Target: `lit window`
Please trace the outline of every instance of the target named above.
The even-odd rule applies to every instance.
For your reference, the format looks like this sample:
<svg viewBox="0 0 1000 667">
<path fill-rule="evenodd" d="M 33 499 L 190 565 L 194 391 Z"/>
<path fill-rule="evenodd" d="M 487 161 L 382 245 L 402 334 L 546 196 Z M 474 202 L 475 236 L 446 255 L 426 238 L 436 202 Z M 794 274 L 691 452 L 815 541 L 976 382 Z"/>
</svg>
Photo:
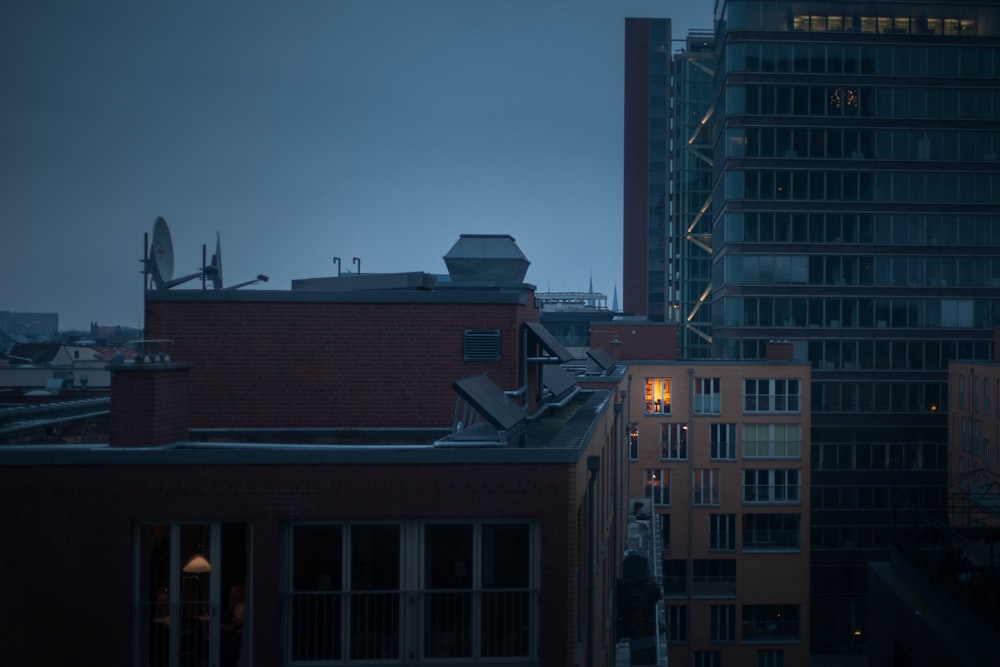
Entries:
<svg viewBox="0 0 1000 667">
<path fill-rule="evenodd" d="M 669 415 L 671 412 L 671 403 L 670 378 L 647 378 L 645 389 L 645 410 L 646 414 L 656 414 Z"/>
<path fill-rule="evenodd" d="M 189 660 L 194 664 L 219 664 L 221 652 L 234 662 L 246 662 L 244 636 L 250 637 L 250 600 L 247 587 L 250 575 L 249 529 L 245 523 L 209 523 L 160 523 L 140 524 L 135 529 L 138 581 L 134 602 L 137 613 L 134 664 L 174 664 Z"/>
</svg>

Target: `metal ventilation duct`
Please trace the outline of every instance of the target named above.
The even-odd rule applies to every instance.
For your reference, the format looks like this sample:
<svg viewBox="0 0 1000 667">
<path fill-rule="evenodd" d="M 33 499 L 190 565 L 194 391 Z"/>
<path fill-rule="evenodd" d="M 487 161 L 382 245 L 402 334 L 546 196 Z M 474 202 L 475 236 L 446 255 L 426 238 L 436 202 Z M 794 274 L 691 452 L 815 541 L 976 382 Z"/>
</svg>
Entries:
<svg viewBox="0 0 1000 667">
<path fill-rule="evenodd" d="M 478 282 L 523 283 L 530 262 L 526 258 L 511 235 L 462 234 L 459 239 L 444 257 L 452 282 Z"/>
</svg>

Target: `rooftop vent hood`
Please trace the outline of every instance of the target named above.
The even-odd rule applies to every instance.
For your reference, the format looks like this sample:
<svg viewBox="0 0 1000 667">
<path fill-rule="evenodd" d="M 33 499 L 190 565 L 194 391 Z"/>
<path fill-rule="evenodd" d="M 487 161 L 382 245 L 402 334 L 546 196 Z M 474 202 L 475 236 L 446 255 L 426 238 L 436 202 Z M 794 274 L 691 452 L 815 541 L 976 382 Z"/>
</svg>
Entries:
<svg viewBox="0 0 1000 667">
<path fill-rule="evenodd" d="M 462 234 L 459 239 L 444 257 L 452 282 L 480 282 L 523 283 L 530 262 L 526 258 L 511 235 Z"/>
</svg>

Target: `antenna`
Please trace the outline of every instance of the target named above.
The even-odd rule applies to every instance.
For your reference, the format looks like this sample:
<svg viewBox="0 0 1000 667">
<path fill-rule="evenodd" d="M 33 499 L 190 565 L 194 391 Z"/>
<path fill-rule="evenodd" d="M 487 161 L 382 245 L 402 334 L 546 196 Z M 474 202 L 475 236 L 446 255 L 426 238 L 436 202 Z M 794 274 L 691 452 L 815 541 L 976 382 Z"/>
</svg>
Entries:
<svg viewBox="0 0 1000 667">
<path fill-rule="evenodd" d="M 215 252 L 212 257 L 210 264 L 204 266 L 203 270 L 206 277 L 212 282 L 214 289 L 219 290 L 223 289 L 222 259 L 221 248 L 221 241 L 219 232 L 217 232 L 216 247 Z"/>
<path fill-rule="evenodd" d="M 148 235 L 144 239 L 144 257 L 143 261 L 144 289 L 149 289 L 147 276 L 151 275 L 156 289 L 168 289 L 200 277 L 204 290 L 206 279 L 211 281 L 215 290 L 238 289 L 242 287 L 268 281 L 268 276 L 259 273 L 255 279 L 224 288 L 223 283 L 221 241 L 219 232 L 217 232 L 215 252 L 210 262 L 206 264 L 205 259 L 206 253 L 204 244 L 202 248 L 202 269 L 198 272 L 177 278 L 173 278 L 174 262 L 172 239 L 166 222 L 162 217 L 158 217 L 154 224 L 151 247 L 148 243 Z"/>
</svg>

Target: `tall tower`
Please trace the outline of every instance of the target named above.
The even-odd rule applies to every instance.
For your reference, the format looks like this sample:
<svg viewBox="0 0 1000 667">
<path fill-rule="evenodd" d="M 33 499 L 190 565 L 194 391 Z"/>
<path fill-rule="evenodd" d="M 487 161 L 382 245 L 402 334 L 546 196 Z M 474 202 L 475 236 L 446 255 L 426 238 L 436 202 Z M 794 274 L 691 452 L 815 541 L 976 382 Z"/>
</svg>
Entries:
<svg viewBox="0 0 1000 667">
<path fill-rule="evenodd" d="M 711 31 L 691 31 L 686 38 L 684 48 L 673 56 L 671 75 L 671 116 L 668 170 L 670 183 L 667 222 L 666 275 L 666 320 L 680 323 L 679 340 L 681 356 L 688 359 L 711 357 L 711 262 L 712 246 L 710 206 L 711 200 L 713 134 L 711 121 L 713 112 L 714 36 Z"/>
<path fill-rule="evenodd" d="M 817 654 L 860 649 L 866 635 L 867 562 L 884 559 L 903 507 L 942 513 L 946 497 L 946 368 L 949 359 L 990 359 L 992 328 L 1000 325 L 1000 96 L 1000 2 L 780 2 L 749 0 L 720 0 L 716 4 L 716 53 L 712 217 L 712 333 L 714 354 L 728 358 L 761 359 L 768 339 L 787 338 L 812 365 L 812 534 L 811 587 L 812 647 Z"/>
<path fill-rule="evenodd" d="M 668 74 L 670 66 L 671 25 L 669 19 L 628 19 L 625 26 L 624 181 L 623 222 L 623 310 L 627 313 L 646 316 L 653 321 L 663 321 L 665 313 L 665 268 L 667 241 L 666 232 L 668 186 L 667 182 L 668 98 Z"/>
</svg>

